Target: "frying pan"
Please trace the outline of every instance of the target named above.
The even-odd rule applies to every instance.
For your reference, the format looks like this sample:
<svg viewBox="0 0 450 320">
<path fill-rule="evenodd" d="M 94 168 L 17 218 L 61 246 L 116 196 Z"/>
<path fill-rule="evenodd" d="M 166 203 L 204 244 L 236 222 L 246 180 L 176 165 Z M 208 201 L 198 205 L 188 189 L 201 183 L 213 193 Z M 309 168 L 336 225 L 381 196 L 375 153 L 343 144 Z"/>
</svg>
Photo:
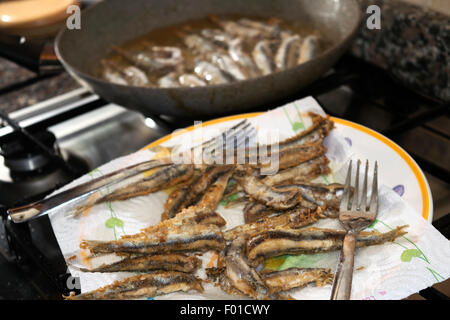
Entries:
<svg viewBox="0 0 450 320">
<path fill-rule="evenodd" d="M 59 59 L 70 74 L 87 87 L 106 100 L 140 112 L 146 115 L 168 115 L 178 117 L 196 117 L 228 114 L 247 110 L 286 98 L 316 80 L 325 72 L 330 69 L 346 50 L 357 32 L 361 17 L 361 10 L 357 0 L 172 0 L 135 0 L 131 1 L 115 0 L 105 0 L 83 11 L 81 17 L 81 29 L 62 29 L 56 38 L 56 52 Z M 317 57 L 305 63 L 293 68 L 252 79 L 225 84 L 200 87 L 158 88 L 149 88 L 121 85 L 108 82 L 94 75 L 99 60 L 109 53 L 113 45 L 121 45 L 145 34 L 154 29 L 204 17 L 210 14 L 237 14 L 244 16 L 255 16 L 263 18 L 277 17 L 289 21 L 298 21 L 304 25 L 319 31 L 321 35 L 331 45 Z"/>
</svg>

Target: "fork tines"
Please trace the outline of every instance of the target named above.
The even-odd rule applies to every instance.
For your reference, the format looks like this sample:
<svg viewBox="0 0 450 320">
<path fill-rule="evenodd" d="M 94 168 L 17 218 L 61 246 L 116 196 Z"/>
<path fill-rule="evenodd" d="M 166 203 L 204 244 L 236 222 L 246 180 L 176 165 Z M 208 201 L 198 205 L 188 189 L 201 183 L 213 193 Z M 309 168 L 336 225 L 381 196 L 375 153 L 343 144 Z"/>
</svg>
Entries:
<svg viewBox="0 0 450 320">
<path fill-rule="evenodd" d="M 356 174 L 355 181 L 355 186 L 353 190 L 353 197 L 351 197 L 352 189 L 351 185 L 352 167 L 352 159 L 350 162 L 346 179 L 345 186 L 340 205 L 340 212 L 351 211 L 359 211 L 372 213 L 376 213 L 378 208 L 378 164 L 376 160 L 375 163 L 370 200 L 367 204 L 368 194 L 367 186 L 368 180 L 369 161 L 367 159 L 366 162 L 363 185 L 361 196 L 359 196 L 359 181 L 361 161 L 357 160 Z"/>
<path fill-rule="evenodd" d="M 250 123 L 245 119 L 234 126 L 226 130 L 226 131 L 202 144 L 203 150 L 205 152 L 209 152 L 219 146 L 223 149 L 235 149 L 247 143 L 256 136 L 256 128 Z"/>
</svg>

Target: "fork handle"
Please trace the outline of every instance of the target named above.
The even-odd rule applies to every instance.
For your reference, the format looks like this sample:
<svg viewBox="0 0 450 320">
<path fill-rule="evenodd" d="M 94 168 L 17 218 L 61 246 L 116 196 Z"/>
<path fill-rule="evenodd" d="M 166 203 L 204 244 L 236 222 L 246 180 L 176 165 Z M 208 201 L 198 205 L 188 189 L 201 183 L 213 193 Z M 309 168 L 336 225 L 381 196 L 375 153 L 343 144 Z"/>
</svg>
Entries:
<svg viewBox="0 0 450 320">
<path fill-rule="evenodd" d="M 151 160 L 132 165 L 112 172 L 59 193 L 50 197 L 43 199 L 31 204 L 15 208 L 10 209 L 7 211 L 11 220 L 16 223 L 24 222 L 50 213 L 64 205 L 82 200 L 101 189 L 124 181 L 146 171 L 172 163 L 168 157 L 167 159 Z"/>
<path fill-rule="evenodd" d="M 352 282 L 354 265 L 354 255 L 356 244 L 357 232 L 352 231 L 348 231 L 344 239 L 342 248 L 339 257 L 339 261 L 333 283 L 332 287 L 331 300 L 349 300 L 350 298 Z"/>
</svg>

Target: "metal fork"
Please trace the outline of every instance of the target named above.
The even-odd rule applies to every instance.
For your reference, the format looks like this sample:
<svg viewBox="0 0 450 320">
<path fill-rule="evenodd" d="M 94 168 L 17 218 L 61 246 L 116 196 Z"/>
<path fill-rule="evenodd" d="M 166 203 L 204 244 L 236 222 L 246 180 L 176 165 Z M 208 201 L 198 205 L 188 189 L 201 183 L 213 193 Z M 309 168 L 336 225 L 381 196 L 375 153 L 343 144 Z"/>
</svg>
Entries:
<svg viewBox="0 0 450 320">
<path fill-rule="evenodd" d="M 359 174 L 361 161 L 357 160 L 357 165 L 355 183 L 352 200 L 350 202 L 351 187 L 352 161 L 350 161 L 343 194 L 340 206 L 339 220 L 343 226 L 347 231 L 340 254 L 336 272 L 332 287 L 331 300 L 349 300 L 350 298 L 354 264 L 354 255 L 357 237 L 358 233 L 370 225 L 376 219 L 378 208 L 378 177 L 377 179 L 378 165 L 376 161 L 375 164 L 370 201 L 368 204 L 367 185 L 369 164 L 367 160 L 366 162 L 362 194 L 359 199 Z"/>
<path fill-rule="evenodd" d="M 171 164 L 171 159 L 159 159 L 146 161 L 117 170 L 100 177 L 84 183 L 59 193 L 55 195 L 41 200 L 28 205 L 10 209 L 7 211 L 11 220 L 16 223 L 23 222 L 45 215 L 55 211 L 63 206 L 81 201 L 87 198 L 94 193 L 100 190 L 124 181 L 151 169 Z M 256 129 L 245 119 L 217 136 L 199 145 L 193 147 L 191 150 L 199 148 L 204 152 L 209 150 L 219 143 L 225 147 L 226 143 L 230 141 L 234 141 L 235 149 L 244 142 L 246 137 L 253 137 L 256 133 Z"/>
</svg>

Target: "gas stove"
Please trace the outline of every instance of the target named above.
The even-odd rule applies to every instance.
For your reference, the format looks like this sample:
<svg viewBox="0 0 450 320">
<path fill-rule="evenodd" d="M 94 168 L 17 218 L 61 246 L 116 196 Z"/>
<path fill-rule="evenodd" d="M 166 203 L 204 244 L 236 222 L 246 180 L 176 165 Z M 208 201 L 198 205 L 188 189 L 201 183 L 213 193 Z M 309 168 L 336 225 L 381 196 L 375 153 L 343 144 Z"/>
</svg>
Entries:
<svg viewBox="0 0 450 320">
<path fill-rule="evenodd" d="M 120 106 L 109 103 L 84 88 L 78 88 L 67 93 L 2 116 L 4 120 L 0 130 L 0 190 L 0 298 L 19 299 L 59 299 L 74 287 L 69 285 L 73 280 L 67 272 L 67 266 L 62 256 L 47 217 L 43 217 L 23 224 L 14 224 L 6 218 L 5 209 L 40 199 L 66 183 L 113 159 L 133 152 L 176 129 L 192 125 L 192 119 L 177 119 L 161 116 L 149 118 Z M 427 176 L 433 193 L 435 211 L 433 224 L 448 238 L 450 234 L 450 204 L 449 199 L 450 163 L 449 144 L 450 132 L 449 105 L 430 97 L 424 97 L 398 83 L 384 71 L 352 56 L 346 54 L 332 70 L 309 87 L 282 101 L 249 112 L 266 111 L 298 98 L 309 96 L 314 96 L 330 115 L 346 119 L 369 127 L 387 136 L 404 148 L 416 160 Z M 446 298 L 445 294 L 433 288 L 429 288 L 420 292 L 421 296 L 430 299 Z"/>
</svg>

